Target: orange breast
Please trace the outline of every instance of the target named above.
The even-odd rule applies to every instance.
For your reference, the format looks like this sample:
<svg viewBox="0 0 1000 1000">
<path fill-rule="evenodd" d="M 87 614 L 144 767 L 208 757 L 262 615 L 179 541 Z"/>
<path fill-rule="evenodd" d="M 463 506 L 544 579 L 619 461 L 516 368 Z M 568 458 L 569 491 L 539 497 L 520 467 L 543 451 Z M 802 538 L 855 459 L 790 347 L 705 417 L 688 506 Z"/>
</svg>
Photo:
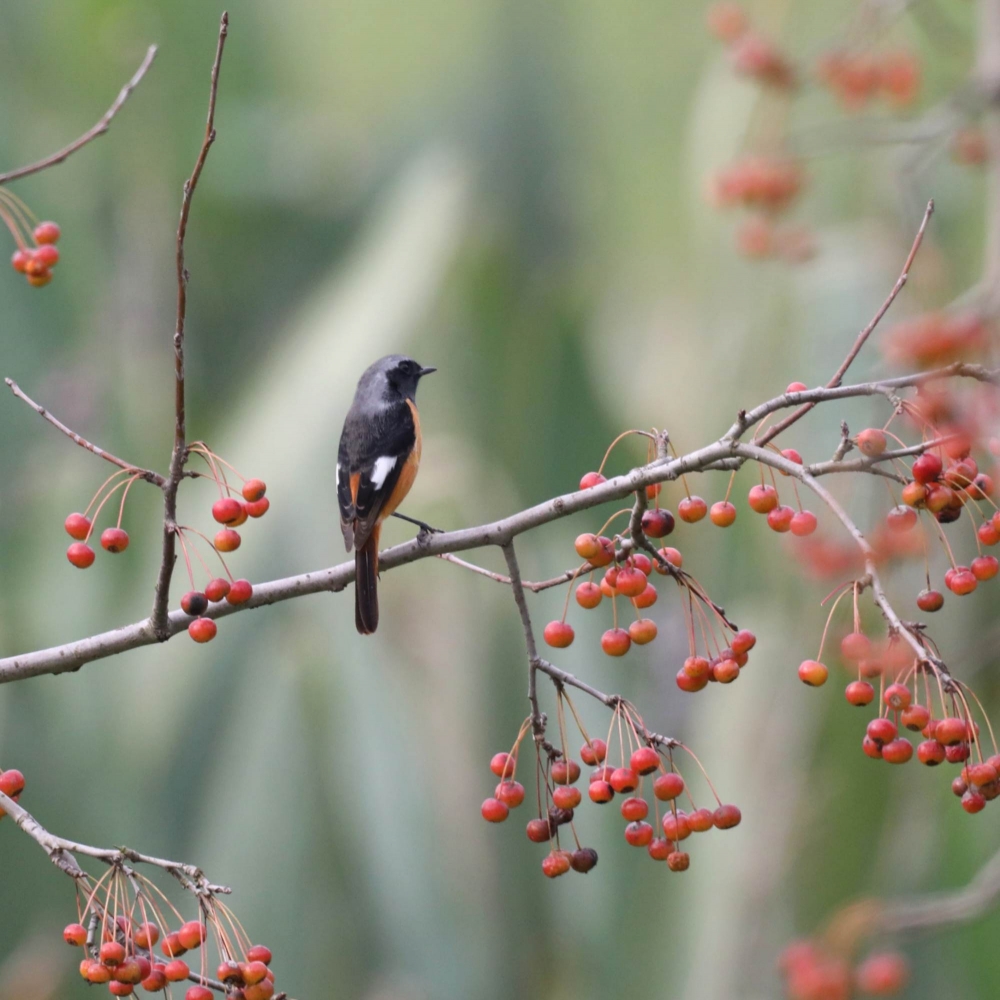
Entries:
<svg viewBox="0 0 1000 1000">
<path fill-rule="evenodd" d="M 419 467 L 422 448 L 422 438 L 418 411 L 411 400 L 407 400 L 413 418 L 415 433 L 415 441 L 412 449 L 404 464 L 392 493 L 386 500 L 378 515 L 380 521 L 392 514 L 403 501 L 410 490 L 416 477 Z"/>
</svg>

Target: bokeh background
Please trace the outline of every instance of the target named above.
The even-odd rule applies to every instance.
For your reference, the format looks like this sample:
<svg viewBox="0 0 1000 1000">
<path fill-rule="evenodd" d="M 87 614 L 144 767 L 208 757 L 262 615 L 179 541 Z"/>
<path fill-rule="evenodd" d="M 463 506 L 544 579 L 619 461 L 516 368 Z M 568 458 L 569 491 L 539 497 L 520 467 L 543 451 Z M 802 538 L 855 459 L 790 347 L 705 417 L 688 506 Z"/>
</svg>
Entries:
<svg viewBox="0 0 1000 1000">
<path fill-rule="evenodd" d="M 704 28 L 705 4 L 425 0 L 419 3 L 234 2 L 219 99 L 217 140 L 197 194 L 189 236 L 188 426 L 246 473 L 267 479 L 272 512 L 247 528 L 235 571 L 261 581 L 342 560 L 333 484 L 335 447 L 357 375 L 376 356 L 402 350 L 441 370 L 421 387 L 425 463 L 406 510 L 444 528 L 475 524 L 571 489 L 622 428 L 667 427 L 681 450 L 717 437 L 739 407 L 776 394 L 791 380 L 822 383 L 894 281 L 928 195 L 938 199 L 933 231 L 894 317 L 946 303 L 981 274 L 986 183 L 937 147 L 862 141 L 827 94 L 810 88 L 789 118 L 737 77 Z M 518 813 L 501 828 L 482 823 L 478 804 L 494 787 L 487 760 L 511 742 L 526 712 L 523 637 L 507 590 L 440 561 L 424 561 L 383 577 L 383 625 L 372 640 L 354 635 L 350 594 L 317 596 L 226 619 L 208 647 L 180 638 L 62 675 L 0 688 L 0 762 L 28 775 L 23 803 L 52 830 L 93 844 L 130 846 L 196 863 L 235 889 L 232 904 L 253 937 L 272 946 L 280 984 L 294 997 L 423 998 L 778 997 L 775 954 L 857 895 L 902 895 L 961 884 L 1000 844 L 992 811 L 966 817 L 940 771 L 879 766 L 861 755 L 862 714 L 844 704 L 840 673 L 819 693 L 797 682 L 797 662 L 815 653 L 829 583 L 802 576 L 790 545 L 743 512 L 732 530 L 682 525 L 673 543 L 732 618 L 761 636 L 748 671 L 735 686 L 682 696 L 672 680 L 684 654 L 679 606 L 665 592 L 653 611 L 663 637 L 619 662 L 599 653 L 603 611 L 577 621 L 578 640 L 557 662 L 639 703 L 650 725 L 690 742 L 745 820 L 737 830 L 695 839 L 690 872 L 675 876 L 624 844 L 617 809 L 582 808 L 580 830 L 602 859 L 590 876 L 545 880 Z M 166 466 L 172 433 L 173 239 L 181 189 L 200 142 L 219 10 L 198 0 L 144 6 L 114 0 L 3 4 L 0 33 L 0 163 L 11 168 L 64 145 L 99 117 L 152 41 L 161 45 L 154 67 L 105 136 L 58 168 L 13 186 L 39 215 L 61 223 L 63 263 L 42 291 L 0 273 L 0 368 L 81 433 L 144 466 Z M 10 396 L 0 398 L 0 650 L 7 654 L 69 640 L 147 615 L 161 540 L 157 492 L 138 486 L 125 513 L 131 548 L 80 573 L 66 564 L 62 518 L 83 506 L 108 471 Z M 809 184 L 794 217 L 812 229 L 820 252 L 802 266 L 747 262 L 733 250 L 733 219 L 706 204 L 706 177 L 734 159 L 762 120 L 788 128 L 807 157 Z M 29 839 L 0 826 L 0 996 L 30 1000 L 85 996 L 60 928 L 75 916 L 72 888 Z M 976 47 L 972 4 L 922 0 L 872 42 L 908 46 L 926 60 L 922 97 L 902 119 L 916 121 L 964 81 Z M 1000 969 L 993 916 L 904 946 L 914 963 L 913 997 L 992 996 Z M 982 589 L 934 622 L 946 658 L 995 710 L 996 595 Z M 837 43 L 858 4 L 750 4 L 751 13 L 798 58 Z M 572 537 L 600 523 L 583 514 L 522 539 L 524 573 L 537 580 L 573 564 Z M 858 429 L 887 415 L 870 400 L 833 406 L 797 427 L 790 442 L 811 458 L 832 453 L 842 418 Z M 181 518 L 208 531 L 212 490 L 198 483 L 184 487 Z M 868 522 L 886 508 L 885 492 L 839 484 L 854 513 Z M 539 624 L 560 613 L 562 590 L 531 598 Z M 905 614 L 919 585 L 919 572 L 890 578 Z M 856 365 L 858 375 L 888 371 L 875 344 Z M 623 472 L 645 452 L 626 442 L 610 463 Z M 711 502 L 727 488 L 721 474 L 696 484 Z M 864 128 L 870 139 L 895 126 L 880 111 Z M 579 698 L 584 717 L 599 731 L 607 716 Z M 402 522 L 385 531 L 388 542 L 409 536 Z"/>
</svg>

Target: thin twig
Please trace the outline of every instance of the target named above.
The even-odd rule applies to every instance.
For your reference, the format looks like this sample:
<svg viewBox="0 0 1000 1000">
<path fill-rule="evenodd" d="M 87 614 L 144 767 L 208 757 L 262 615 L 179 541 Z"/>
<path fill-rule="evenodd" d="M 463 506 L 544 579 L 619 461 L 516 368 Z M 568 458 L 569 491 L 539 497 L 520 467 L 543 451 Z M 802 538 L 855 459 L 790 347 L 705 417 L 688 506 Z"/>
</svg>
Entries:
<svg viewBox="0 0 1000 1000">
<path fill-rule="evenodd" d="M 0 186 L 16 179 L 39 172 L 62 162 L 81 148 L 108 131 L 111 122 L 146 73 L 152 63 L 157 51 L 157 46 L 150 45 L 137 71 L 121 90 L 114 102 L 105 114 L 95 125 L 76 140 L 55 153 L 31 164 L 0 174 Z"/>
<path fill-rule="evenodd" d="M 49 411 L 33 400 L 25 393 L 13 379 L 5 378 L 5 382 L 15 395 L 26 403 L 47 421 L 81 447 L 123 469 L 136 474 L 141 478 L 162 488 L 167 481 L 158 473 L 133 465 L 92 443 L 66 426 Z"/>
<path fill-rule="evenodd" d="M 184 467 L 188 456 L 186 438 L 184 339 L 187 302 L 187 287 L 189 276 L 185 266 L 185 240 L 192 199 L 209 151 L 216 138 L 214 122 L 220 65 L 228 32 L 228 13 L 224 12 L 221 18 L 216 51 L 211 71 L 208 111 L 203 141 L 190 178 L 185 182 L 176 239 L 177 311 L 173 343 L 175 358 L 175 426 L 173 447 L 167 480 L 164 490 L 164 522 L 161 563 L 155 590 L 150 622 L 157 639 L 163 641 L 170 637 L 167 615 L 171 579 L 176 558 L 176 512 L 178 487 L 184 476 Z"/>
<path fill-rule="evenodd" d="M 558 575 L 544 581 L 522 581 L 523 588 L 533 593 L 538 593 L 570 581 L 577 575 L 584 574 L 594 568 L 587 563 L 582 570 L 569 569 Z M 510 586 L 511 582 L 510 578 L 460 558 L 450 553 L 440 553 L 438 558 L 486 577 L 504 585 Z"/>
</svg>

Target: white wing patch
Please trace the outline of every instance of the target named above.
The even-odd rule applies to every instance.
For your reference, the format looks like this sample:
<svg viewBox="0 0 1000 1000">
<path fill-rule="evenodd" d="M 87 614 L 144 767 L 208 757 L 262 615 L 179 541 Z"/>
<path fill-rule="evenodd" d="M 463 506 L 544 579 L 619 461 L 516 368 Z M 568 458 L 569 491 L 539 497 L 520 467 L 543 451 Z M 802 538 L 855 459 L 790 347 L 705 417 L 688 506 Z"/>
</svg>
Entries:
<svg viewBox="0 0 1000 1000">
<path fill-rule="evenodd" d="M 398 456 L 381 456 L 374 463 L 371 475 L 372 482 L 376 490 L 381 489 L 388 475 L 396 465 Z"/>
</svg>

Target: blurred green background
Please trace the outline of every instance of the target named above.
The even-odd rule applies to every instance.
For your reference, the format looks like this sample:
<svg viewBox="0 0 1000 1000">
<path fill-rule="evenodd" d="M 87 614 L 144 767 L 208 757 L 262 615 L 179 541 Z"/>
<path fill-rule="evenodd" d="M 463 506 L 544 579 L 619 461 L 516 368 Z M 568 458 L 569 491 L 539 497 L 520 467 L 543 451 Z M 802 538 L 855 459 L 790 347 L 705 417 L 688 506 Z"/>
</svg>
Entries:
<svg viewBox="0 0 1000 1000">
<path fill-rule="evenodd" d="M 267 479 L 272 512 L 248 526 L 233 570 L 256 581 L 317 568 L 343 559 L 333 486 L 336 442 L 358 373 L 376 356 L 402 350 L 441 370 L 421 388 L 425 462 L 406 511 L 445 528 L 484 522 L 572 488 L 622 428 L 665 425 L 679 449 L 699 447 L 726 428 L 737 408 L 777 394 L 792 379 L 822 383 L 894 281 L 927 197 L 938 199 L 931 237 L 894 316 L 943 304 L 976 282 L 981 266 L 985 183 L 937 152 L 857 142 L 828 95 L 811 91 L 795 104 L 789 129 L 831 155 L 807 161 L 810 184 L 794 217 L 813 228 L 821 252 L 803 267 L 744 262 L 733 249 L 733 220 L 705 204 L 706 177 L 736 157 L 752 120 L 779 120 L 782 109 L 733 76 L 721 48 L 704 32 L 704 3 L 499 0 L 341 3 L 234 3 L 217 113 L 218 138 L 198 191 L 189 234 L 188 427 L 246 473 Z M 383 625 L 372 640 L 354 635 L 350 594 L 316 596 L 224 620 L 210 646 L 176 641 L 0 690 L 0 762 L 28 775 L 22 803 L 53 831 L 101 846 L 121 844 L 196 863 L 235 890 L 231 903 L 252 937 L 273 947 L 279 983 L 292 997 L 431 998 L 777 997 L 776 952 L 858 894 L 898 895 L 961 884 L 998 846 L 994 814 L 965 816 L 940 772 L 875 765 L 859 752 L 864 720 L 843 701 L 839 674 L 819 693 L 796 681 L 797 662 L 815 654 L 829 582 L 803 581 L 786 544 L 745 513 L 729 532 L 684 524 L 671 539 L 729 616 L 761 637 L 746 677 L 731 687 L 682 696 L 672 680 L 685 652 L 680 607 L 663 587 L 657 642 L 614 662 L 597 649 L 605 612 L 573 616 L 579 638 L 556 662 L 639 703 L 650 726 L 690 742 L 744 820 L 738 830 L 695 839 L 690 872 L 675 876 L 623 843 L 617 809 L 581 808 L 580 834 L 602 857 L 594 873 L 548 882 L 538 870 L 544 851 L 523 837 L 527 806 L 499 828 L 482 823 L 478 805 L 493 789 L 489 755 L 510 744 L 526 711 L 523 636 L 505 589 L 434 560 L 383 577 Z M 198 0 L 162 4 L 5 2 L 0 20 L 0 164 L 12 168 L 57 148 L 95 122 L 153 41 L 161 52 L 108 134 L 61 166 L 11 188 L 64 231 L 56 279 L 41 291 L 0 272 L 2 371 L 80 432 L 140 465 L 165 467 L 172 437 L 173 240 L 181 189 L 200 143 L 219 10 Z M 109 470 L 8 395 L 0 397 L 0 651 L 7 654 L 66 641 L 147 615 L 160 545 L 158 493 L 139 485 L 125 515 L 132 546 L 81 574 L 66 563 L 62 518 L 83 506 Z M 0 996 L 30 1000 L 85 996 L 60 928 L 75 916 L 72 888 L 28 838 L 0 825 Z M 909 997 L 991 996 L 1000 973 L 999 916 L 906 946 L 915 966 Z M 892 24 L 886 37 L 928 60 L 916 118 L 963 81 L 974 47 L 970 5 L 942 0 Z M 947 660 L 995 708 L 996 596 L 981 591 L 934 622 Z M 800 58 L 837 41 L 856 4 L 760 4 L 748 8 Z M 538 580 L 573 564 L 572 537 L 601 523 L 585 514 L 524 537 L 519 546 L 525 575 Z M 844 418 L 857 430 L 888 415 L 870 400 L 828 407 L 787 440 L 812 459 L 832 453 Z M 885 510 L 885 492 L 842 482 L 835 487 L 865 521 Z M 180 518 L 209 531 L 209 485 L 185 485 Z M 562 590 L 531 598 L 538 624 L 560 613 Z M 890 579 L 904 614 L 911 612 L 919 574 Z M 624 443 L 611 465 L 623 472 L 645 452 Z M 875 346 L 856 365 L 858 375 L 886 370 Z M 696 485 L 711 502 L 727 488 L 721 474 Z M 585 719 L 600 731 L 607 714 L 578 698 Z M 410 535 L 402 522 L 385 531 L 388 543 Z"/>
</svg>

